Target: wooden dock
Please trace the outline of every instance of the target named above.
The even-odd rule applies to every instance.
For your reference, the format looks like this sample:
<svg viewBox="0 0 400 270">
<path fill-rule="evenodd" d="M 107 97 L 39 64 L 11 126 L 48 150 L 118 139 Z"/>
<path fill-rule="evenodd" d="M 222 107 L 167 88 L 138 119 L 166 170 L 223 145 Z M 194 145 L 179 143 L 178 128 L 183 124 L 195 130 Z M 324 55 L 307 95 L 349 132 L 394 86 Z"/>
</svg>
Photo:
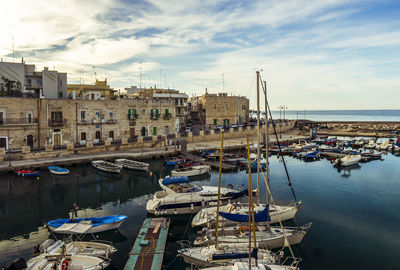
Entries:
<svg viewBox="0 0 400 270">
<path fill-rule="evenodd" d="M 146 218 L 144 221 L 129 255 L 129 257 L 123 270 L 161 270 L 163 259 L 170 222 L 170 218 Z"/>
<path fill-rule="evenodd" d="M 208 165 L 213 168 L 218 169 L 219 167 L 219 161 L 210 161 L 198 156 L 186 152 L 184 153 L 183 153 L 187 158 L 193 161 L 204 165 Z M 222 170 L 235 170 L 237 167 L 237 165 L 230 164 L 222 162 Z"/>
</svg>

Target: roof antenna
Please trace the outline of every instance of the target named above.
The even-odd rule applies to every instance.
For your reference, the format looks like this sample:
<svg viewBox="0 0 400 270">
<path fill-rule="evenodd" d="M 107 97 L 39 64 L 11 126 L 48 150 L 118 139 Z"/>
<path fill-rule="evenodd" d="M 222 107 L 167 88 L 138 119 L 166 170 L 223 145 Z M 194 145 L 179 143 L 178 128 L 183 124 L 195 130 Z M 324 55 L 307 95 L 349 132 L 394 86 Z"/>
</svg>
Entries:
<svg viewBox="0 0 400 270">
<path fill-rule="evenodd" d="M 13 58 L 13 62 L 14 64 L 15 57 L 14 42 L 14 37 L 12 34 L 11 38 L 12 36 L 12 44 Z"/>
</svg>

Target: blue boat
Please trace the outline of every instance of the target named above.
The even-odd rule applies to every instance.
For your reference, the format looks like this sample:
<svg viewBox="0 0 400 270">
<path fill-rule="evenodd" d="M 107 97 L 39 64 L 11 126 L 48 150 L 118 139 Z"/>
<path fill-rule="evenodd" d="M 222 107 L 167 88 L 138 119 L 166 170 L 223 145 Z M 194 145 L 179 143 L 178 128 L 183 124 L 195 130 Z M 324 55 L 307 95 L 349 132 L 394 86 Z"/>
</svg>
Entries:
<svg viewBox="0 0 400 270">
<path fill-rule="evenodd" d="M 304 160 L 313 161 L 311 160 L 316 160 L 320 158 L 320 154 L 319 151 L 313 151 L 315 152 L 308 153 L 304 155 Z"/>
<path fill-rule="evenodd" d="M 70 173 L 70 171 L 68 169 L 56 166 L 48 166 L 49 171 L 53 174 L 58 175 L 66 175 Z"/>
<path fill-rule="evenodd" d="M 87 218 L 65 219 L 60 219 L 49 221 L 47 224 L 50 230 L 54 231 L 59 228 L 65 224 L 77 224 L 82 223 L 91 225 L 90 229 L 87 230 L 83 233 L 96 233 L 116 229 L 128 218 L 124 215 L 114 215 L 116 216 L 93 217 Z M 64 234 L 64 231 L 60 232 Z"/>
</svg>

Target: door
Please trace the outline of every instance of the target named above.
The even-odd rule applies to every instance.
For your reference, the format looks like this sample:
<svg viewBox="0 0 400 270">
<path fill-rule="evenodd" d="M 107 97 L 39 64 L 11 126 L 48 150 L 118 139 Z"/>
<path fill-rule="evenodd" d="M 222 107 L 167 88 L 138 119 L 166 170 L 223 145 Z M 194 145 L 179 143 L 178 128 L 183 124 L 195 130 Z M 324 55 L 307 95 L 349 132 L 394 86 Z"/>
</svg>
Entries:
<svg viewBox="0 0 400 270">
<path fill-rule="evenodd" d="M 4 118 L 3 112 L 0 112 L 0 124 L 3 124 L 3 116 Z"/>
<path fill-rule="evenodd" d="M 134 139 L 135 135 L 135 128 L 130 128 L 130 139 Z"/>
<path fill-rule="evenodd" d="M 98 139 L 100 142 L 100 138 L 101 136 L 100 131 L 96 131 L 95 135 L 95 139 Z"/>
<path fill-rule="evenodd" d="M 33 136 L 32 135 L 28 135 L 27 138 L 27 146 L 30 146 L 30 148 L 33 148 Z"/>
<path fill-rule="evenodd" d="M 156 127 L 153 127 L 153 136 L 156 136 L 157 135 L 157 131 Z"/>
<path fill-rule="evenodd" d="M 165 126 L 165 135 L 168 135 L 169 133 L 169 127 L 167 126 Z"/>
<path fill-rule="evenodd" d="M 110 131 L 109 134 L 109 138 L 112 138 L 114 141 L 114 131 Z"/>
<path fill-rule="evenodd" d="M 143 136 L 143 138 L 146 134 L 146 128 L 144 127 L 142 127 L 141 132 L 141 136 Z"/>
<path fill-rule="evenodd" d="M 224 125 L 225 127 L 229 127 L 229 119 L 224 119 Z"/>
<path fill-rule="evenodd" d="M 53 145 L 56 146 L 61 146 L 61 134 L 54 134 L 53 137 L 54 141 Z"/>
<path fill-rule="evenodd" d="M 5 137 L 1 138 L 0 139 L 0 148 L 6 148 L 7 151 L 7 138 L 3 138 Z"/>
</svg>

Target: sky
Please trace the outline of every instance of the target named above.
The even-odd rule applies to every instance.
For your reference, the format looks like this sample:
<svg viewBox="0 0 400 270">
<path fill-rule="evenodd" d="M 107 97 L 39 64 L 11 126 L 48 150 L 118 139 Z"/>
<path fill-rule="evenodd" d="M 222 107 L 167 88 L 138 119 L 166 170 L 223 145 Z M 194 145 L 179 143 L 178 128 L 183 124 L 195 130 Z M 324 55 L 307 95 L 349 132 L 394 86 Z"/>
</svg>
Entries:
<svg viewBox="0 0 400 270">
<path fill-rule="evenodd" d="M 121 89 L 133 85 L 147 87 L 156 85 L 160 88 L 175 88 L 191 96 L 204 94 L 207 87 L 209 93 L 227 92 L 231 94 L 247 96 L 253 109 L 256 103 L 256 70 L 261 71 L 262 80 L 267 81 L 268 97 L 272 111 L 282 104 L 290 110 L 333 109 L 400 109 L 400 1 L 312 0 L 282 1 L 255 0 L 249 1 L 197 0 L 66 0 L 62 1 L 0 0 L 2 12 L 0 19 L 0 57 L 5 61 L 13 61 L 13 46 L 16 63 L 23 57 L 26 63 L 36 64 L 39 70 L 45 66 L 68 74 L 68 83 L 91 83 L 96 79 L 107 79 L 113 88 Z"/>
</svg>

